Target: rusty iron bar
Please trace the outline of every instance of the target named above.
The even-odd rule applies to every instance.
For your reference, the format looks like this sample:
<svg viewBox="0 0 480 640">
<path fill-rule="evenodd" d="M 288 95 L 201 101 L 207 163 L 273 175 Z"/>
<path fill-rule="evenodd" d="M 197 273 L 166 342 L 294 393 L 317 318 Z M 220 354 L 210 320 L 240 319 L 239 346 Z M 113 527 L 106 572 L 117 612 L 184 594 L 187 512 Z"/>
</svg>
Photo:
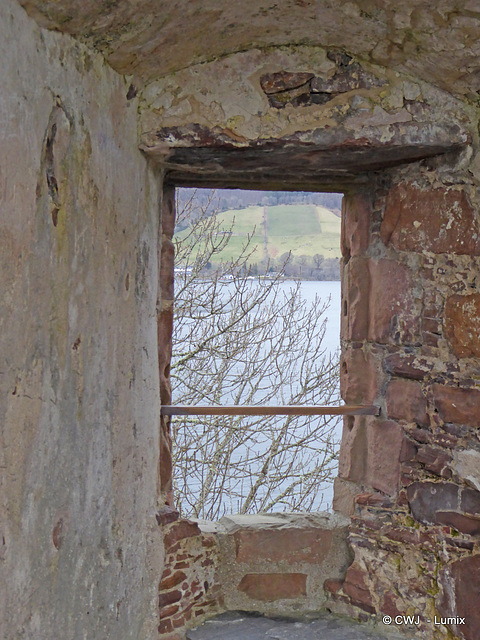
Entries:
<svg viewBox="0 0 480 640">
<path fill-rule="evenodd" d="M 161 408 L 161 415 L 166 416 L 183 415 L 203 415 L 207 416 L 230 415 L 258 416 L 265 415 L 371 415 L 375 416 L 379 415 L 380 409 L 375 406 L 356 405 L 334 406 L 319 406 L 315 405 L 295 406 L 246 406 L 242 405 L 228 406 L 191 406 L 163 405 Z"/>
</svg>

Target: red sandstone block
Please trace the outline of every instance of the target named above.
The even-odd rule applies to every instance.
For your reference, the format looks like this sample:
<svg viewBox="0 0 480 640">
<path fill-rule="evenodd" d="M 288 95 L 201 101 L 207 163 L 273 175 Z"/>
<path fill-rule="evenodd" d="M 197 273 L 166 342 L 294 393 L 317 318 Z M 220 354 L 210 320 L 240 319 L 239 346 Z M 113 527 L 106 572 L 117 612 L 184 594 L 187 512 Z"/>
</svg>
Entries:
<svg viewBox="0 0 480 640">
<path fill-rule="evenodd" d="M 438 511 L 436 516 L 437 523 L 447 525 L 464 534 L 478 536 L 480 533 L 480 518 L 478 517 L 471 516 L 452 511 Z"/>
<path fill-rule="evenodd" d="M 395 592 L 389 591 L 384 594 L 381 606 L 380 611 L 394 618 L 398 615 L 401 615 L 401 613 L 397 606 L 399 599 L 398 595 Z"/>
<path fill-rule="evenodd" d="M 179 512 L 173 507 L 169 506 L 165 506 L 161 508 L 156 516 L 157 523 L 162 526 L 164 526 L 172 523 L 179 519 Z"/>
<path fill-rule="evenodd" d="M 390 507 L 392 503 L 390 499 L 386 496 L 382 494 L 378 493 L 365 493 L 355 496 L 355 503 L 359 505 L 365 506 L 380 507 Z"/>
<path fill-rule="evenodd" d="M 160 583 L 159 588 L 162 590 L 170 589 L 175 586 L 181 583 L 187 577 L 185 573 L 181 571 L 176 571 L 175 573 L 163 579 Z"/>
<path fill-rule="evenodd" d="M 342 312 L 342 337 L 347 340 L 362 341 L 368 338 L 370 275 L 368 265 L 368 260 L 362 257 L 352 257 L 344 269 L 344 296 Z"/>
<path fill-rule="evenodd" d="M 454 387 L 449 387 L 439 384 L 434 384 L 432 388 L 433 392 L 435 405 L 442 419 L 446 422 L 450 422 L 477 427 L 480 425 L 480 391 L 473 389 L 462 389 Z"/>
<path fill-rule="evenodd" d="M 396 342 L 411 343 L 418 339 L 419 334 L 420 316 L 414 305 L 413 292 L 413 276 L 409 268 L 399 262 L 385 259 L 381 259 L 377 261 L 370 260 L 368 265 L 370 281 L 369 302 L 369 318 L 368 339 L 377 342 L 382 343 Z"/>
<path fill-rule="evenodd" d="M 175 248 L 173 242 L 164 236 L 161 247 L 160 264 L 159 284 L 162 294 L 162 301 L 173 301 L 174 297 L 174 266 Z"/>
<path fill-rule="evenodd" d="M 469 357 L 480 358 L 480 294 L 474 293 L 469 295 L 454 295 L 447 299 L 445 310 L 445 332 L 454 353 L 459 358 Z"/>
<path fill-rule="evenodd" d="M 174 629 L 178 629 L 185 626 L 185 619 L 183 615 L 182 616 L 182 617 L 178 619 L 174 619 L 172 622 Z"/>
<path fill-rule="evenodd" d="M 452 456 L 446 451 L 438 447 L 424 446 L 419 448 L 415 460 L 425 466 L 427 470 L 440 476 L 452 459 Z"/>
<path fill-rule="evenodd" d="M 457 561 L 445 567 L 441 572 L 439 578 L 442 585 L 442 595 L 438 603 L 438 610 L 441 617 L 465 617 L 465 624 L 457 625 L 457 630 L 465 640 L 477 640 L 480 627 L 480 591 L 478 587 L 480 572 L 480 555 L 475 555 Z"/>
<path fill-rule="evenodd" d="M 236 558 L 238 562 L 245 562 L 252 563 L 265 560 L 290 564 L 300 562 L 317 563 L 322 561 L 328 553 L 331 545 L 332 537 L 332 532 L 328 530 L 307 528 L 309 529 L 293 528 L 292 529 L 258 530 L 241 529 L 235 532 L 234 537 L 236 549 Z"/>
<path fill-rule="evenodd" d="M 159 596 L 159 607 L 162 608 L 168 605 L 181 601 L 182 593 L 178 590 L 162 593 Z"/>
<path fill-rule="evenodd" d="M 420 443 L 429 443 L 432 441 L 433 435 L 428 429 L 424 429 L 415 427 L 408 430 L 409 435 L 416 441 Z"/>
<path fill-rule="evenodd" d="M 296 599 L 306 596 L 306 574 L 298 573 L 258 573 L 256 574 L 246 574 L 242 579 L 238 586 L 238 590 L 246 594 L 249 598 L 259 600 L 263 602 L 269 602 L 286 599 Z"/>
<path fill-rule="evenodd" d="M 177 613 L 179 609 L 179 605 L 175 604 L 173 605 L 168 605 L 164 607 L 161 608 L 159 613 L 160 615 L 160 619 L 162 620 L 168 617 L 170 617 Z"/>
<path fill-rule="evenodd" d="M 202 546 L 207 548 L 211 548 L 215 546 L 216 546 L 216 540 L 215 536 L 211 535 L 206 535 L 204 534 L 202 541 Z"/>
<path fill-rule="evenodd" d="M 405 436 L 403 440 L 400 455 L 400 463 L 406 462 L 410 462 L 415 458 L 418 448 L 415 442 L 414 442 L 409 438 Z"/>
<path fill-rule="evenodd" d="M 445 524 L 438 521 L 437 512 L 448 511 L 460 511 L 460 487 L 452 483 L 444 482 L 415 482 L 406 488 L 409 504 L 413 517 L 420 522 L 434 524 Z"/>
<path fill-rule="evenodd" d="M 474 209 L 469 202 L 465 192 L 457 190 L 437 189 L 422 190 L 408 183 L 404 183 L 396 186 L 391 190 L 387 198 L 384 219 L 381 226 L 381 237 L 386 246 L 390 245 L 398 250 L 419 252 L 430 251 L 436 253 L 454 253 L 464 255 L 480 255 L 479 229 Z"/>
<path fill-rule="evenodd" d="M 350 419 L 344 420 L 344 425 L 339 456 L 339 477 L 349 481 L 362 483 L 365 479 L 366 470 L 367 432 L 366 428 L 367 418 L 362 416 L 356 416 L 350 424 Z"/>
<path fill-rule="evenodd" d="M 370 419 L 367 424 L 368 433 L 367 438 L 368 445 L 366 471 L 366 481 L 369 486 L 390 495 L 394 494 L 398 491 L 400 482 L 400 458 L 404 436 L 403 430 L 396 422 Z"/>
<path fill-rule="evenodd" d="M 429 419 L 426 411 L 427 407 L 427 403 L 421 387 L 420 383 L 410 380 L 394 379 L 388 385 L 386 394 L 387 414 L 389 418 L 396 420 L 403 420 L 407 422 L 413 422 L 423 426 L 429 425 Z"/>
<path fill-rule="evenodd" d="M 341 589 L 343 585 L 343 581 L 335 579 L 327 579 L 324 583 L 324 589 L 330 593 L 335 594 Z"/>
<path fill-rule="evenodd" d="M 162 229 L 162 233 L 166 235 L 170 238 L 173 236 L 175 224 L 175 201 L 176 197 L 175 192 L 175 187 L 169 185 L 164 187 L 163 192 L 161 213 L 162 213 L 161 221 Z"/>
<path fill-rule="evenodd" d="M 196 536 L 201 534 L 198 524 L 188 520 L 179 520 L 170 526 L 170 527 L 166 532 L 164 538 L 164 543 L 167 550 L 180 540 Z"/>
<path fill-rule="evenodd" d="M 424 358 L 419 357 L 413 354 L 395 353 L 386 357 L 383 362 L 384 370 L 388 373 L 398 376 L 416 380 L 420 380 L 424 379 L 428 372 L 432 371 L 433 365 Z"/>
<path fill-rule="evenodd" d="M 343 217 L 341 246 L 342 248 L 342 255 L 346 258 L 365 252 L 369 245 L 372 210 L 371 196 L 359 193 L 354 195 L 345 195 L 342 202 L 342 217 Z"/>
<path fill-rule="evenodd" d="M 371 404 L 374 400 L 378 392 L 379 362 L 370 352 L 363 349 L 355 348 L 348 348 L 343 352 L 340 370 L 340 382 L 341 394 L 346 404 Z"/>
<path fill-rule="evenodd" d="M 374 613 L 375 609 L 374 609 L 372 596 L 367 585 L 367 574 L 360 568 L 358 564 L 354 563 L 348 568 L 343 586 L 343 590 L 349 597 L 354 605 L 358 606 L 369 612 Z"/>
<path fill-rule="evenodd" d="M 172 467 L 171 446 L 171 441 L 168 434 L 161 433 L 159 447 L 160 445 L 160 450 L 159 454 L 160 458 L 159 462 L 160 466 L 160 486 L 162 493 L 168 493 L 171 488 Z"/>
<path fill-rule="evenodd" d="M 439 341 L 440 337 L 436 334 L 430 333 L 426 331 L 422 331 L 421 336 L 421 341 L 423 345 L 435 348 L 437 348 L 439 344 Z"/>
<path fill-rule="evenodd" d="M 163 619 L 165 620 L 161 620 L 158 629 L 159 633 L 163 635 L 169 632 L 173 631 L 173 625 L 170 619 Z"/>
<path fill-rule="evenodd" d="M 400 542 L 404 544 L 408 544 L 417 545 L 419 541 L 418 538 L 418 531 L 410 528 L 401 527 L 389 526 L 382 529 L 382 535 L 389 539 L 393 541 Z"/>
</svg>

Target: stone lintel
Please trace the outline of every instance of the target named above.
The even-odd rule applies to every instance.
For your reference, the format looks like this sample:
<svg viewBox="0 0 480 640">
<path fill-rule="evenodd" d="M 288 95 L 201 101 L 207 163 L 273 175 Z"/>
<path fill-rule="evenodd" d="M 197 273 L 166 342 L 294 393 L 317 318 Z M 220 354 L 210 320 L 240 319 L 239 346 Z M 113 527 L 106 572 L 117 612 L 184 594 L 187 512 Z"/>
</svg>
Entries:
<svg viewBox="0 0 480 640">
<path fill-rule="evenodd" d="M 333 129 L 324 128 L 298 132 L 282 138 L 247 139 L 221 127 L 210 128 L 196 124 L 167 127 L 143 134 L 140 147 L 146 154 L 164 167 L 168 180 L 178 186 L 225 186 L 245 188 L 258 187 L 269 189 L 318 189 L 365 182 L 365 173 L 396 166 L 460 150 L 469 140 L 469 136 L 456 125 L 446 128 L 435 125 L 412 123 L 396 123 L 385 126 L 368 126 L 352 131 L 343 126 Z"/>
</svg>

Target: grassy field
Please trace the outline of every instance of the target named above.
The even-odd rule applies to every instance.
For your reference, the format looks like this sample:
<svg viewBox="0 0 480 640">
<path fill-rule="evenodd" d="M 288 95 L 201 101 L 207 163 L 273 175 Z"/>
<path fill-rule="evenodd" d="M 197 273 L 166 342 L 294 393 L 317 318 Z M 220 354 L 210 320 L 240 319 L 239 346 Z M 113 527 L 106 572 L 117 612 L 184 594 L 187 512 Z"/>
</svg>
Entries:
<svg viewBox="0 0 480 640">
<path fill-rule="evenodd" d="M 266 208 L 266 220 L 264 220 L 264 207 L 255 206 L 240 210 L 231 210 L 217 214 L 221 229 L 227 231 L 233 226 L 231 237 L 227 247 L 220 253 L 213 256 L 212 262 L 216 263 L 229 260 L 238 256 L 249 234 L 253 234 L 250 248 L 255 250 L 255 255 L 251 261 L 255 262 L 265 257 L 264 235 L 266 230 L 266 246 L 269 257 L 276 258 L 291 250 L 294 256 L 304 255 L 309 256 L 320 254 L 327 258 L 340 257 L 340 218 L 324 207 L 312 205 L 280 205 Z M 185 231 L 179 234 L 180 239 Z"/>
</svg>

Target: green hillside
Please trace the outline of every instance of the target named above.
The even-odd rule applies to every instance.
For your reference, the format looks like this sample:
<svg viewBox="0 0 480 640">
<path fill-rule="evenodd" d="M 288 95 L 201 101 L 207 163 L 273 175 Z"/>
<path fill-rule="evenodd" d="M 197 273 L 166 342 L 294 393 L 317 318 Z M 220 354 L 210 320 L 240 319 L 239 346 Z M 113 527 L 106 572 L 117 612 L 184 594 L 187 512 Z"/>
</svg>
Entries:
<svg viewBox="0 0 480 640">
<path fill-rule="evenodd" d="M 216 214 L 220 224 L 220 229 L 227 232 L 232 228 L 232 233 L 227 247 L 221 252 L 212 257 L 213 264 L 229 260 L 238 256 L 249 234 L 253 234 L 250 247 L 256 250 L 251 262 L 258 262 L 267 257 L 271 259 L 279 258 L 283 254 L 292 250 L 293 257 L 322 255 L 326 258 L 340 258 L 340 218 L 333 212 L 321 206 L 311 205 L 279 205 L 270 207 L 252 206 L 244 209 L 227 211 Z M 178 234 L 180 238 L 187 232 L 185 231 Z"/>
</svg>

